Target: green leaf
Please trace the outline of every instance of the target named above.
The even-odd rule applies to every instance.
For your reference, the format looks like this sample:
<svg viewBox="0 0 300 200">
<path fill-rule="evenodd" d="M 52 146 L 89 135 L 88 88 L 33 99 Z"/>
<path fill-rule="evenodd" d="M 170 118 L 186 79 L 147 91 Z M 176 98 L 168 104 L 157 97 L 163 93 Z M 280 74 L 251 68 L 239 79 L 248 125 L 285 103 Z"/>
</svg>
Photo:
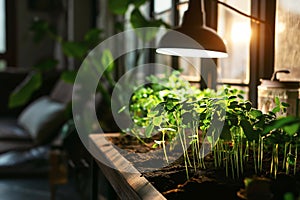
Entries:
<svg viewBox="0 0 300 200">
<path fill-rule="evenodd" d="M 148 138 L 150 138 L 152 133 L 154 129 L 154 126 L 151 122 L 146 128 L 145 132 L 145 136 Z"/>
<path fill-rule="evenodd" d="M 130 0 L 109 0 L 108 2 L 108 6 L 111 11 L 115 14 L 124 15 L 126 12 L 130 3 Z"/>
<path fill-rule="evenodd" d="M 108 73 L 113 71 L 114 67 L 114 60 L 110 50 L 109 49 L 105 49 L 102 54 L 101 60 L 102 66 L 106 68 L 105 72 Z"/>
<path fill-rule="evenodd" d="M 281 102 L 282 107 L 285 107 L 286 108 L 290 106 L 291 105 L 285 102 Z"/>
<path fill-rule="evenodd" d="M 299 123 L 295 123 L 295 124 L 288 125 L 283 127 L 283 130 L 291 136 L 293 136 L 299 129 L 300 125 Z"/>
<path fill-rule="evenodd" d="M 182 116 L 182 122 L 183 124 L 188 125 L 188 124 L 193 122 L 193 116 L 192 112 L 185 112 Z"/>
<path fill-rule="evenodd" d="M 146 0 L 130 0 L 130 3 L 135 4 L 133 5 L 137 8 L 146 3 L 148 1 Z"/>
<path fill-rule="evenodd" d="M 251 117 L 256 118 L 261 116 L 262 115 L 263 115 L 262 111 L 256 109 L 252 109 L 252 111 L 251 109 L 249 113 Z"/>
<path fill-rule="evenodd" d="M 158 117 L 154 117 L 153 120 L 153 125 L 157 126 L 161 126 L 160 125 L 162 122 L 162 116 L 156 116 Z"/>
<path fill-rule="evenodd" d="M 154 143 L 152 146 L 152 148 L 156 148 L 160 145 L 158 143 Z"/>
<path fill-rule="evenodd" d="M 279 106 L 275 106 L 272 110 L 273 113 L 277 113 L 280 112 L 280 107 Z"/>
<path fill-rule="evenodd" d="M 123 32 L 124 30 L 124 23 L 120 22 L 115 22 L 114 25 L 115 31 L 118 32 Z"/>
<path fill-rule="evenodd" d="M 296 160 L 294 155 L 290 154 L 288 154 L 287 158 L 287 162 L 291 165 L 295 165 L 296 164 Z"/>
<path fill-rule="evenodd" d="M 66 42 L 62 42 L 62 47 L 63 51 L 66 56 L 71 57 L 78 59 L 83 59 L 86 54 L 87 54 L 88 50 L 88 49 L 84 44 L 76 42 L 72 42 L 68 41 Z"/>
<path fill-rule="evenodd" d="M 91 49 L 92 48 L 98 44 L 101 40 L 101 34 L 103 31 L 99 29 L 95 29 L 95 28 L 90 30 L 85 34 L 84 39 L 85 43 L 87 43 L 87 47 L 88 45 Z"/>
<path fill-rule="evenodd" d="M 240 94 L 236 95 L 241 99 L 244 99 L 244 96 Z"/>
<path fill-rule="evenodd" d="M 61 74 L 61 79 L 68 83 L 74 83 L 76 78 L 77 72 L 78 71 L 66 71 Z"/>
<path fill-rule="evenodd" d="M 119 113 L 123 112 L 126 108 L 126 106 L 122 106 L 122 108 L 118 110 L 118 114 Z"/>
<path fill-rule="evenodd" d="M 286 133 L 289 133 L 294 134 L 292 133 L 296 128 L 296 124 L 297 126 L 300 122 L 300 119 L 296 117 L 288 116 L 287 117 L 283 117 L 275 120 L 267 126 L 265 128 L 263 131 L 263 133 L 268 133 L 273 130 L 286 128 L 288 132 Z"/>
<path fill-rule="evenodd" d="M 147 113 L 147 117 L 151 118 L 156 116 L 159 112 L 160 111 L 155 110 L 151 110 L 151 111 Z"/>
<path fill-rule="evenodd" d="M 162 20 L 147 20 L 142 14 L 139 9 L 135 9 L 131 12 L 130 21 L 130 22 L 133 28 L 135 29 L 147 27 L 159 27 L 164 24 Z M 148 42 L 155 38 L 155 37 L 157 33 L 158 29 L 147 29 L 147 33 L 143 30 L 135 30 L 138 37 L 142 40 L 146 42 Z"/>
<path fill-rule="evenodd" d="M 248 141 L 252 141 L 254 140 L 258 141 L 259 137 L 259 136 L 258 132 L 254 130 L 252 124 L 251 126 L 250 122 L 244 119 L 240 121 L 240 123 L 243 129 L 245 135 Z"/>
<path fill-rule="evenodd" d="M 54 59 L 47 59 L 45 60 L 44 60 L 33 66 L 33 68 L 41 71 L 45 71 L 55 69 L 56 65 L 57 67 L 58 61 Z"/>
<path fill-rule="evenodd" d="M 259 116 L 257 119 L 256 117 L 257 121 L 254 125 L 256 129 L 260 128 L 258 129 L 264 129 L 265 127 L 266 118 L 265 115 L 261 115 L 263 116 Z"/>
<path fill-rule="evenodd" d="M 232 139 L 229 125 L 226 123 L 225 123 L 222 130 L 220 137 L 220 139 L 223 139 L 225 141 L 231 141 L 231 139 Z"/>
<path fill-rule="evenodd" d="M 238 102 L 237 101 L 233 101 L 229 103 L 231 104 L 227 107 L 233 109 L 237 107 L 238 106 Z"/>
<path fill-rule="evenodd" d="M 40 88 L 42 81 L 42 76 L 41 74 L 37 72 L 32 72 L 34 73 L 29 74 L 23 82 L 10 94 L 9 101 L 9 107 L 12 108 L 13 108 L 24 105 L 29 101 L 32 95 L 36 90 Z"/>
<path fill-rule="evenodd" d="M 131 25 L 134 27 L 132 28 L 137 28 L 148 27 L 148 25 L 149 25 L 147 20 L 146 19 L 142 14 L 139 9 L 134 9 L 131 13 L 130 19 Z"/>
<path fill-rule="evenodd" d="M 279 97 L 275 97 L 275 102 L 276 106 L 280 106 L 280 101 Z"/>
<path fill-rule="evenodd" d="M 245 109 L 248 111 L 250 111 L 252 107 L 252 105 L 248 100 L 245 104 Z"/>
<path fill-rule="evenodd" d="M 211 136 L 206 136 L 207 141 L 211 144 L 213 143 L 213 137 Z"/>
</svg>

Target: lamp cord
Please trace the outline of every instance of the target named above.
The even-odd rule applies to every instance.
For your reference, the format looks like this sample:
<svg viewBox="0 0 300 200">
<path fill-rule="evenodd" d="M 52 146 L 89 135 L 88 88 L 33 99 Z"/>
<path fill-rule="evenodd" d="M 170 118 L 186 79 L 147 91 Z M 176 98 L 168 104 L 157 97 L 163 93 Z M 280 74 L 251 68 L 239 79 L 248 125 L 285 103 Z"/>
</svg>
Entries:
<svg viewBox="0 0 300 200">
<path fill-rule="evenodd" d="M 266 24 L 268 23 L 264 20 L 260 19 L 256 17 L 254 17 L 243 12 L 228 4 L 220 1 L 218 0 L 212 0 L 222 5 L 231 10 L 232 10 L 241 15 L 251 19 L 254 22 L 258 24 L 261 23 Z M 160 15 L 165 13 L 171 11 L 171 9 L 167 9 L 158 13 L 153 14 L 155 15 Z M 183 2 L 179 2 L 175 5 L 179 6 L 178 5 L 188 4 L 190 2 L 188 1 L 181 1 Z"/>
<path fill-rule="evenodd" d="M 217 0 L 213 0 L 216 2 L 236 12 L 239 14 L 251 19 L 254 22 L 258 24 L 261 23 L 266 24 L 266 21 L 252 16 L 240 11 L 241 10 L 236 9 L 236 8 L 225 3 Z"/>
</svg>

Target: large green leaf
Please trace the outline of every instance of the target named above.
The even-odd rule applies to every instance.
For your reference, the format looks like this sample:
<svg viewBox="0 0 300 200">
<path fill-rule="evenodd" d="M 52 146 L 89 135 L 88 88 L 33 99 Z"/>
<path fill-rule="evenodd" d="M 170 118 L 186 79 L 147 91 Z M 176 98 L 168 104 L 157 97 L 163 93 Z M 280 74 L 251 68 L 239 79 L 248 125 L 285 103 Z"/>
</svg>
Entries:
<svg viewBox="0 0 300 200">
<path fill-rule="evenodd" d="M 58 61 L 54 59 L 47 59 L 45 60 L 44 60 L 33 66 L 33 68 L 41 71 L 54 70 L 58 63 Z"/>
<path fill-rule="evenodd" d="M 240 125 L 242 126 L 244 133 L 248 141 L 254 141 L 252 140 L 258 141 L 259 137 L 258 131 L 254 130 L 252 124 L 251 126 L 250 122 L 244 119 L 240 121 Z"/>
<path fill-rule="evenodd" d="M 148 0 L 130 0 L 130 3 L 135 4 L 133 5 L 137 8 L 146 3 Z"/>
<path fill-rule="evenodd" d="M 222 130 L 222 131 L 220 135 L 220 139 L 223 139 L 225 141 L 231 141 L 232 139 L 229 125 L 226 123 L 225 122 Z"/>
<path fill-rule="evenodd" d="M 144 17 L 138 8 L 136 8 L 131 12 L 130 21 L 131 24 L 134 29 L 142 28 L 147 27 L 159 27 L 166 24 L 161 20 L 149 20 Z M 147 29 L 147 32 L 138 30 L 136 30 L 136 34 L 137 34 L 139 38 L 146 42 L 148 42 L 150 41 L 156 36 L 158 29 Z"/>
<path fill-rule="evenodd" d="M 130 3 L 130 0 L 109 0 L 108 3 L 109 9 L 115 14 L 124 15 L 126 12 Z"/>
<path fill-rule="evenodd" d="M 265 133 L 269 133 L 269 132 L 277 129 L 281 129 L 281 128 L 285 130 L 288 134 L 293 134 L 299 129 L 300 119 L 300 118 L 295 117 L 291 116 L 286 116 L 288 117 L 283 117 L 275 120 L 267 126 L 265 128 L 263 132 Z"/>
<path fill-rule="evenodd" d="M 154 129 L 154 125 L 151 123 L 146 127 L 145 132 L 145 136 L 148 138 L 150 138 Z"/>
<path fill-rule="evenodd" d="M 75 42 L 65 41 L 67 42 L 62 42 L 62 47 L 63 51 L 66 56 L 71 57 L 78 59 L 83 59 L 86 54 L 87 54 L 88 50 L 87 46 L 81 43 Z"/>
<path fill-rule="evenodd" d="M 291 136 L 292 136 L 298 131 L 300 126 L 299 121 L 298 123 L 294 123 L 289 125 L 284 126 L 283 128 L 286 133 Z"/>
<path fill-rule="evenodd" d="M 109 49 L 105 49 L 102 54 L 101 61 L 103 67 L 106 67 L 105 71 L 108 72 L 112 72 L 114 68 L 114 60 L 110 50 Z"/>
<path fill-rule="evenodd" d="M 61 74 L 61 79 L 65 81 L 66 82 L 70 83 L 74 83 L 76 78 L 77 72 L 78 71 L 66 71 Z"/>
<path fill-rule="evenodd" d="M 161 116 L 157 116 L 153 118 L 153 125 L 158 126 L 160 126 L 162 122 L 163 117 Z"/>
<path fill-rule="evenodd" d="M 9 101 L 9 107 L 12 108 L 18 107 L 26 104 L 30 99 L 32 95 L 36 90 L 40 88 L 42 81 L 42 76 L 41 74 L 37 72 L 32 72 L 34 73 L 29 74 L 25 80 L 10 94 Z"/>
<path fill-rule="evenodd" d="M 84 40 L 88 47 L 92 48 L 96 46 L 101 40 L 101 34 L 103 31 L 99 29 L 93 29 L 89 30 L 86 34 L 85 33 Z"/>
</svg>

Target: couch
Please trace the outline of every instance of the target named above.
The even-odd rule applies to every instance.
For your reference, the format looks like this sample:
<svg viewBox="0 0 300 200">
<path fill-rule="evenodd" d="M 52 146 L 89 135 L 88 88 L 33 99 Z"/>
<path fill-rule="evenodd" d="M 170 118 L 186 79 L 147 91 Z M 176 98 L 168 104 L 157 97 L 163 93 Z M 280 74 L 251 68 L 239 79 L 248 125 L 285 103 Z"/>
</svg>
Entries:
<svg viewBox="0 0 300 200">
<path fill-rule="evenodd" d="M 58 137 L 62 127 L 69 117 L 66 113 L 68 106 L 71 101 L 72 93 L 72 85 L 65 82 L 59 79 L 59 73 L 51 73 L 43 75 L 44 81 L 40 90 L 35 93 L 30 101 L 25 106 L 14 109 L 7 108 L 9 95 L 16 86 L 27 76 L 30 71 L 24 71 L 9 70 L 4 72 L 0 72 L 0 80 L 1 84 L 0 91 L 1 98 L 0 123 L 0 176 L 25 175 L 48 173 L 49 165 L 48 166 L 49 151 L 53 142 Z"/>
</svg>

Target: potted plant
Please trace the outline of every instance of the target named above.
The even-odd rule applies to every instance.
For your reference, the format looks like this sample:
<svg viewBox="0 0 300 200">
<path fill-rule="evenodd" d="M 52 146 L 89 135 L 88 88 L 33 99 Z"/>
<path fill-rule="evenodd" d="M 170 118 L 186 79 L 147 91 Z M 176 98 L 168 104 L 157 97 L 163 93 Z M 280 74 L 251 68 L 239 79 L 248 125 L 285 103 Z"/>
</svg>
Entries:
<svg viewBox="0 0 300 200">
<path fill-rule="evenodd" d="M 184 167 L 186 180 L 190 181 L 200 174 L 212 170 L 216 173 L 223 174 L 223 182 L 230 180 L 239 184 L 239 188 L 246 177 L 260 176 L 275 181 L 278 173 L 291 176 L 295 179 L 300 170 L 297 164 L 297 156 L 299 140 L 299 117 L 283 117 L 278 114 L 284 112 L 288 105 L 276 98 L 276 106 L 272 111 L 265 113 L 253 107 L 251 103 L 243 98 L 243 91 L 228 87 L 224 87 L 216 91 L 210 90 L 200 90 L 193 88 L 186 82 L 180 82 L 179 71 L 158 82 L 165 83 L 158 86 L 153 84 L 138 89 L 132 97 L 132 101 L 130 106 L 135 125 L 125 132 L 131 131 L 139 138 L 150 138 L 158 132 L 161 137 L 153 139 L 153 147 L 163 148 L 164 154 L 163 160 L 171 165 L 175 163 L 169 162 L 168 154 L 174 146 L 166 144 L 177 143 L 181 148 L 182 153 L 181 162 Z M 152 83 L 157 79 L 152 77 Z M 174 86 L 168 88 L 168 84 Z M 235 191 L 238 191 L 235 184 Z M 145 104 L 146 99 L 149 104 Z M 173 81 L 178 84 L 174 85 Z"/>
</svg>

